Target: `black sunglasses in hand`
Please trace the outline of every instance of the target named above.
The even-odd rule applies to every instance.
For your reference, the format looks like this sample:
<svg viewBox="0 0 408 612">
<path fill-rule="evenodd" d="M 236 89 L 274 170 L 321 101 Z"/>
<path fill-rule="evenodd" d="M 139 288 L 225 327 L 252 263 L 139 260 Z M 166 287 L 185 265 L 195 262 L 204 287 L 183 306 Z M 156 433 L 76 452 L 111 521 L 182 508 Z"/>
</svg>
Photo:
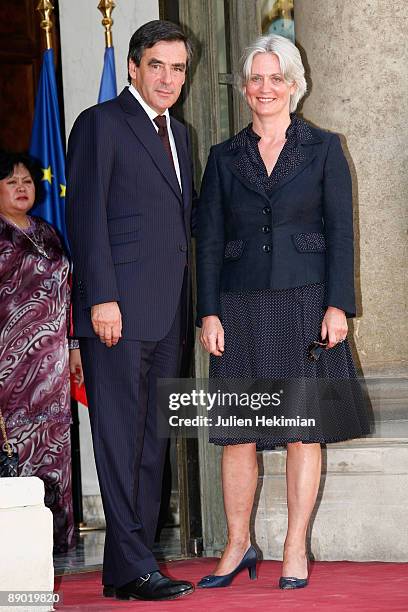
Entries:
<svg viewBox="0 0 408 612">
<path fill-rule="evenodd" d="M 321 355 L 328 345 L 328 341 L 327 340 L 323 341 L 321 340 L 319 341 L 314 341 L 309 345 L 308 350 L 308 355 L 309 359 L 313 361 L 317 361 Z"/>
</svg>

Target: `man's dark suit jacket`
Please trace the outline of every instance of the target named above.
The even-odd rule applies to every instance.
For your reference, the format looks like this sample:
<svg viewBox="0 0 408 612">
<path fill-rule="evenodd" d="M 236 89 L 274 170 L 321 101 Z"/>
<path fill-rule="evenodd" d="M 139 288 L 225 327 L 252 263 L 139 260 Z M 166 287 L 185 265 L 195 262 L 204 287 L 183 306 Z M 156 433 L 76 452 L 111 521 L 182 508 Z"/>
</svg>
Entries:
<svg viewBox="0 0 408 612">
<path fill-rule="evenodd" d="M 283 289 L 315 283 L 326 282 L 326 306 L 334 306 L 344 310 L 348 316 L 355 316 L 353 260 L 353 233 L 351 181 L 349 169 L 338 136 L 313 127 L 299 119 L 297 145 L 292 153 L 292 164 L 274 187 L 271 196 L 267 196 L 263 187 L 248 179 L 240 163 L 245 147 L 244 131 L 211 149 L 203 180 L 197 215 L 197 251 L 198 325 L 204 315 L 220 315 L 220 292 L 236 292 L 263 289 Z"/>
<path fill-rule="evenodd" d="M 126 339 L 157 341 L 166 335 L 172 324 L 180 297 L 187 256 L 190 261 L 190 225 L 192 190 L 191 161 L 187 129 L 172 117 L 171 126 L 176 144 L 182 182 L 182 193 L 175 172 L 152 122 L 132 94 L 125 88 L 117 98 L 86 110 L 76 120 L 69 139 L 67 166 L 67 224 L 74 265 L 73 305 L 74 329 L 76 337 L 94 337 L 90 316 L 90 307 L 96 304 L 117 301 L 121 310 L 123 325 L 122 337 Z"/>
</svg>

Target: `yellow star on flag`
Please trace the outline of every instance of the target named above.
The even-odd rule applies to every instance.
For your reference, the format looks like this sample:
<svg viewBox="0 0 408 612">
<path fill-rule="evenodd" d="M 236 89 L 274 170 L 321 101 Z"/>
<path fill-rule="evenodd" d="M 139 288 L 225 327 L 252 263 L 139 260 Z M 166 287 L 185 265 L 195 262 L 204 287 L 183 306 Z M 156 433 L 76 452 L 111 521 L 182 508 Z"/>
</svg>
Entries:
<svg viewBox="0 0 408 612">
<path fill-rule="evenodd" d="M 47 181 L 51 184 L 53 176 L 51 172 L 51 166 L 47 167 L 49 168 L 42 168 L 43 176 L 42 180 L 45 181 Z"/>
<path fill-rule="evenodd" d="M 60 190 L 61 188 L 60 194 L 59 194 L 61 198 L 64 197 L 65 197 L 66 193 L 66 185 L 60 184 Z"/>
</svg>

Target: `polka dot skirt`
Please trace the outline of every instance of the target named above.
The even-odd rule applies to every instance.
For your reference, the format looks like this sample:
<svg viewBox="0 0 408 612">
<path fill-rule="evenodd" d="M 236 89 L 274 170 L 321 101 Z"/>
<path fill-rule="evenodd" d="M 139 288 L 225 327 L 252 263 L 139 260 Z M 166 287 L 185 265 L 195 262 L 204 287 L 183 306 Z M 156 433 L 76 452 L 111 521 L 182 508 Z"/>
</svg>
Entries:
<svg viewBox="0 0 408 612">
<path fill-rule="evenodd" d="M 279 408 L 278 416 L 307 418 L 313 416 L 315 422 L 312 426 L 292 427 L 288 426 L 256 427 L 253 431 L 240 428 L 227 429 L 211 427 L 209 441 L 221 445 L 256 442 L 258 450 L 265 450 L 294 441 L 327 443 L 360 437 L 369 433 L 371 428 L 368 403 L 357 380 L 355 367 L 347 340 L 330 349 L 323 351 L 316 362 L 308 357 L 309 344 L 319 339 L 324 310 L 323 306 L 325 286 L 321 283 L 280 290 L 261 290 L 238 293 L 221 293 L 221 317 L 225 335 L 225 350 L 222 357 L 210 356 L 210 379 L 280 379 L 305 382 L 309 389 L 311 384 L 323 385 L 330 381 L 335 395 L 324 396 L 324 402 L 317 393 L 313 400 L 306 401 L 304 393 L 297 391 L 292 396 L 292 401 L 283 401 Z"/>
</svg>

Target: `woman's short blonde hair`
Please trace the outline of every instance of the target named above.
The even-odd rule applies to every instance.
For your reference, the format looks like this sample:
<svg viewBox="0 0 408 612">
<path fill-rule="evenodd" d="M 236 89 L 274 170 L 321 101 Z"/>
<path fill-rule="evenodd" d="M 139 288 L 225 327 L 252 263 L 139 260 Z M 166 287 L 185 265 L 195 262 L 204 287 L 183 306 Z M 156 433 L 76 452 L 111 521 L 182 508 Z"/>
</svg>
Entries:
<svg viewBox="0 0 408 612">
<path fill-rule="evenodd" d="M 239 77 L 241 91 L 243 92 L 244 88 L 250 77 L 253 59 L 259 53 L 270 53 L 276 55 L 279 61 L 281 72 L 286 82 L 291 84 L 296 83 L 296 91 L 291 95 L 290 102 L 290 112 L 294 112 L 299 102 L 306 92 L 307 87 L 304 68 L 299 51 L 295 45 L 288 39 L 280 35 L 273 34 L 262 36 L 255 40 L 254 43 L 246 48 L 241 60 L 241 69 Z"/>
</svg>

